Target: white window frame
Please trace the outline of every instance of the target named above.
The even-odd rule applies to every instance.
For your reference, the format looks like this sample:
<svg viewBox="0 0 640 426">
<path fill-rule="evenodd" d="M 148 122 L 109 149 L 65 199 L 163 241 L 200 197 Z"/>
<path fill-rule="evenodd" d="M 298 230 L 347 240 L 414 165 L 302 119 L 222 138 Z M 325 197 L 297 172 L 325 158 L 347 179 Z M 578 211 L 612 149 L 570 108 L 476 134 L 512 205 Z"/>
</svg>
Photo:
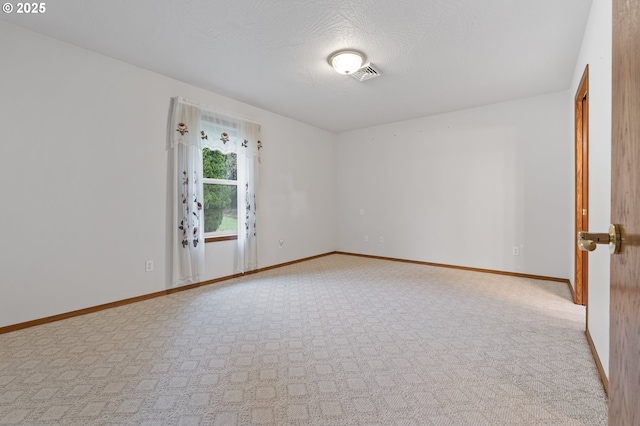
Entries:
<svg viewBox="0 0 640 426">
<path fill-rule="evenodd" d="M 204 232 L 205 243 L 208 239 L 212 240 L 216 238 L 233 237 L 237 237 L 238 233 L 238 228 L 234 231 L 224 231 Z M 202 126 L 205 131 L 207 127 L 214 128 L 214 126 L 218 130 L 222 129 L 225 132 L 237 138 L 238 129 L 228 128 L 219 124 L 210 126 L 205 118 L 207 114 L 205 111 L 203 114 Z M 236 195 L 238 183 L 237 180 L 218 179 L 206 178 L 203 177 L 203 186 L 209 184 L 215 184 L 232 185 L 236 186 Z M 212 131 L 206 132 L 209 138 L 219 138 L 222 132 L 210 130 Z M 222 150 L 214 149 L 219 151 L 226 155 L 233 153 L 238 157 L 238 147 L 236 142 L 235 151 L 231 150 L 228 153 Z M 205 143 L 202 148 L 203 151 L 211 148 Z M 202 215 L 205 222 L 204 226 L 206 227 L 206 218 Z M 237 217 L 238 223 L 240 222 L 239 217 Z M 204 155 L 202 155 L 203 159 L 204 162 Z M 236 201 L 236 208 L 237 206 L 237 199 Z"/>
</svg>

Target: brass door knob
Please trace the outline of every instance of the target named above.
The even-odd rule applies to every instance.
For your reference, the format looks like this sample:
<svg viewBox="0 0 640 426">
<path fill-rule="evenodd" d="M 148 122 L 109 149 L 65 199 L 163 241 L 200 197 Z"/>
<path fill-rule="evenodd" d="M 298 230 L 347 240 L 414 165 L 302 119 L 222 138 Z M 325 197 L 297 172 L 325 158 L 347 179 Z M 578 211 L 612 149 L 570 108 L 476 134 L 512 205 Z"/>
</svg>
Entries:
<svg viewBox="0 0 640 426">
<path fill-rule="evenodd" d="M 622 241 L 619 228 L 617 225 L 611 224 L 609 228 L 609 233 L 590 233 L 583 231 L 578 231 L 578 241 L 577 241 L 579 249 L 583 251 L 594 251 L 597 244 L 608 244 L 611 254 L 616 254 L 620 252 L 621 244 Z"/>
</svg>

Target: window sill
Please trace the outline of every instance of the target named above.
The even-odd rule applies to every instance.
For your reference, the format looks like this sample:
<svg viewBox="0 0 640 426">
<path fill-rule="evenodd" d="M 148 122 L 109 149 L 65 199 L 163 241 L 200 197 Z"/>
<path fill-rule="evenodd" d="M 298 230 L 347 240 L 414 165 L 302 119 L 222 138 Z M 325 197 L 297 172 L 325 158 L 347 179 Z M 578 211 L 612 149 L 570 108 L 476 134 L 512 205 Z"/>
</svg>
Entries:
<svg viewBox="0 0 640 426">
<path fill-rule="evenodd" d="M 237 240 L 237 235 L 225 235 L 223 236 L 209 237 L 205 237 L 205 243 L 209 243 L 223 241 L 233 240 Z"/>
</svg>

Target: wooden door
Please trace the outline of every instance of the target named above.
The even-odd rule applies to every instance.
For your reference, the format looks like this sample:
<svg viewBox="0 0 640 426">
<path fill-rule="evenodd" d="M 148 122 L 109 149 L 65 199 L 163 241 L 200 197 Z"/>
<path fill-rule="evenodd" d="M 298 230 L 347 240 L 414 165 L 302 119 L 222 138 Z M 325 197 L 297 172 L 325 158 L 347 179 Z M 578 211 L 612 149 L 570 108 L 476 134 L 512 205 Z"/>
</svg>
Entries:
<svg viewBox="0 0 640 426">
<path fill-rule="evenodd" d="M 583 74 L 575 96 L 575 169 L 576 173 L 575 180 L 575 199 L 576 203 L 575 212 L 575 230 L 574 241 L 577 241 L 578 231 L 589 230 L 588 215 L 588 154 L 589 102 L 589 69 L 587 65 Z M 575 244 L 575 296 L 574 300 L 575 304 L 587 305 L 588 291 L 588 252 L 580 250 Z"/>
<path fill-rule="evenodd" d="M 613 0 L 612 138 L 612 201 L 611 212 L 612 222 L 621 226 L 622 244 L 621 254 L 611 256 L 610 333 L 610 381 L 609 424 L 614 426 L 621 425 L 640 425 L 640 49 L 640 0 Z"/>
</svg>

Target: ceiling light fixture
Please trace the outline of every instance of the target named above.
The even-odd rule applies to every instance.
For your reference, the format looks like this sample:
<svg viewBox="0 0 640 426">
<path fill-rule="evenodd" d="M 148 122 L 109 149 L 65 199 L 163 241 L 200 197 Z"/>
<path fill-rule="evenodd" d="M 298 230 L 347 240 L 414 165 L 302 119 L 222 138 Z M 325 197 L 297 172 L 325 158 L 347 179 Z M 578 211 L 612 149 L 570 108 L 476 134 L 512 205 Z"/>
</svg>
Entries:
<svg viewBox="0 0 640 426">
<path fill-rule="evenodd" d="M 330 58 L 329 62 L 338 73 L 347 75 L 352 73 L 356 71 L 361 68 L 364 61 L 363 55 L 358 52 L 349 50 L 345 50 L 334 53 Z"/>
</svg>

